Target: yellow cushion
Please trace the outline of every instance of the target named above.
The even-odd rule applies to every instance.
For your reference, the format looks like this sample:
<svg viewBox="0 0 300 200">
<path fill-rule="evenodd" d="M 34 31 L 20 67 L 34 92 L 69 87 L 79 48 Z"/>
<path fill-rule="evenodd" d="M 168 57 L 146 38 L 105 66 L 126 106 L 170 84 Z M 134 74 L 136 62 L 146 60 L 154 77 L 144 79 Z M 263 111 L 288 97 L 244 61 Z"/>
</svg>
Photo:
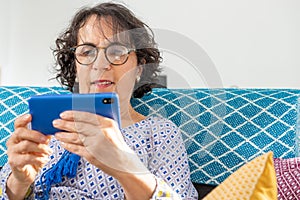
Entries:
<svg viewBox="0 0 300 200">
<path fill-rule="evenodd" d="M 203 200 L 252 200 L 277 200 L 277 192 L 276 177 L 273 160 L 273 152 L 269 152 L 254 159 L 240 168 L 232 174 L 223 182 L 206 196 Z"/>
</svg>

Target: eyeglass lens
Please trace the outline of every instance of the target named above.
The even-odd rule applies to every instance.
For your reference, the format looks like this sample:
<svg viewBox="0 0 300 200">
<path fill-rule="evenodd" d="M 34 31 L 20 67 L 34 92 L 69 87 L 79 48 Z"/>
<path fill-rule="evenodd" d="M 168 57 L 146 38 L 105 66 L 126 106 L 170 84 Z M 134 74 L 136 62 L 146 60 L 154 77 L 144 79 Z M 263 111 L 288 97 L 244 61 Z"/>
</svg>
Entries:
<svg viewBox="0 0 300 200">
<path fill-rule="evenodd" d="M 106 58 L 111 64 L 118 65 L 124 64 L 127 61 L 129 50 L 124 46 L 116 44 L 113 44 L 104 49 L 105 56 Z M 75 52 L 76 60 L 80 63 L 86 65 L 93 63 L 97 58 L 98 54 L 98 48 L 94 46 L 90 45 L 81 45 L 76 48 Z"/>
</svg>

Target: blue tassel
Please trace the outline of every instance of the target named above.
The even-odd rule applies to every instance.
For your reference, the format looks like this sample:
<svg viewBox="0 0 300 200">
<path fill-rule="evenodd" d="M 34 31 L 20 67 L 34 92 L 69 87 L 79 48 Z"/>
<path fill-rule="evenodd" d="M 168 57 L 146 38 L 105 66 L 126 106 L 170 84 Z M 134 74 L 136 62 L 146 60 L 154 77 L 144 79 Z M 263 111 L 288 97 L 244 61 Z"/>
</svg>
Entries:
<svg viewBox="0 0 300 200">
<path fill-rule="evenodd" d="M 67 176 L 69 178 L 74 178 L 76 175 L 77 171 L 78 163 L 81 157 L 66 150 L 65 150 L 60 159 L 55 165 L 47 170 L 41 175 L 40 180 L 40 184 L 44 193 L 40 196 L 35 197 L 39 200 L 48 200 L 49 198 L 49 193 L 51 189 L 51 184 L 56 184 L 62 182 L 62 178 L 63 176 Z"/>
</svg>

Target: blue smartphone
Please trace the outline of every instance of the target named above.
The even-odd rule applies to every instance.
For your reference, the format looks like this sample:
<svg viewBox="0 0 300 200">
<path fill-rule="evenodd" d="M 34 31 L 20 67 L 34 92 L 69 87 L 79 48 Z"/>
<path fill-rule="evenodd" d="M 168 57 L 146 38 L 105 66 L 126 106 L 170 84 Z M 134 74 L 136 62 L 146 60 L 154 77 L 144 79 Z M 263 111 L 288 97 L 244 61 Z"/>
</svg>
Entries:
<svg viewBox="0 0 300 200">
<path fill-rule="evenodd" d="M 31 128 L 40 132 L 47 135 L 51 135 L 61 130 L 59 130 L 53 127 L 52 121 L 59 118 L 60 113 L 67 110 L 72 110 L 83 111 L 97 114 L 106 117 L 113 119 L 119 124 L 121 128 L 120 112 L 118 95 L 115 93 L 90 93 L 88 94 L 64 94 L 42 95 L 32 96 L 28 101 L 30 114 L 32 115 Z"/>
</svg>

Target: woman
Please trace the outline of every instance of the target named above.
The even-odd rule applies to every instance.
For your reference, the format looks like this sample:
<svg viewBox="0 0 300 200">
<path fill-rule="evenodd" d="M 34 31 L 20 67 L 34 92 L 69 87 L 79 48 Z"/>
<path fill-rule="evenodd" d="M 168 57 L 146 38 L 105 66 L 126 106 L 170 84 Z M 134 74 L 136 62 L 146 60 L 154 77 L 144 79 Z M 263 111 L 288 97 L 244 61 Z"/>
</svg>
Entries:
<svg viewBox="0 0 300 200">
<path fill-rule="evenodd" d="M 70 26 L 56 41 L 57 48 L 55 52 L 59 68 L 57 78 L 62 84 L 72 90 L 76 79 L 79 83 L 79 93 L 90 93 L 115 92 L 119 95 L 122 125 L 120 129 L 113 120 L 95 114 L 75 111 L 67 111 L 62 113 L 59 119 L 53 121 L 53 126 L 64 131 L 55 134 L 55 138 L 51 138 L 39 132 L 27 129 L 27 125 L 31 120 L 31 115 L 25 115 L 15 120 L 15 131 L 7 143 L 8 164 L 1 170 L 2 199 L 32 199 L 135 199 L 139 200 L 158 199 L 162 197 L 171 197 L 168 199 L 197 199 L 197 193 L 190 180 L 187 156 L 178 128 L 171 122 L 166 119 L 155 117 L 146 117 L 136 112 L 130 104 L 130 96 L 140 97 L 151 90 L 151 83 L 159 70 L 160 54 L 156 48 L 151 32 L 144 23 L 139 20 L 126 8 L 121 5 L 112 3 L 103 3 L 91 8 L 84 8 L 75 15 Z M 72 160 L 76 164 L 76 168 L 68 169 Z"/>
</svg>

